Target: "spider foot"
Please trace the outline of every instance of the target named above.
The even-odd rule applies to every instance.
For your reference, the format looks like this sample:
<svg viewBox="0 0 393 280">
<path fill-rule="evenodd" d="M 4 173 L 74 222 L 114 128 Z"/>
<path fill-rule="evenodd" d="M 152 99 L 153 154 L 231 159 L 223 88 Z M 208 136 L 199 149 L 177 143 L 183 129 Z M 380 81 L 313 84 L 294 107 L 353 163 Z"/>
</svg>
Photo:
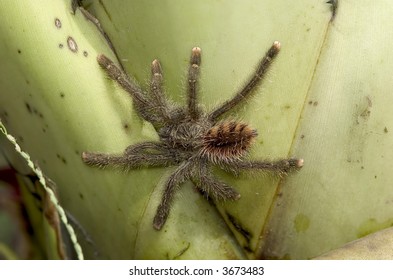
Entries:
<svg viewBox="0 0 393 280">
<path fill-rule="evenodd" d="M 274 173 L 275 170 L 280 176 L 284 176 L 288 175 L 288 173 L 292 172 L 292 171 L 300 169 L 304 165 L 304 161 L 303 159 L 291 158 L 289 159 L 279 160 L 279 161 L 271 163 L 271 169 Z"/>
<path fill-rule="evenodd" d="M 154 229 L 159 230 L 160 230 L 165 223 L 168 217 L 169 213 L 169 208 L 165 208 L 161 203 L 158 208 L 155 216 L 153 221 L 153 225 Z"/>
<path fill-rule="evenodd" d="M 97 153 L 83 152 L 82 152 L 81 156 L 84 163 L 85 163 L 90 166 L 94 166 L 96 167 L 103 168 L 109 165 L 113 165 L 118 164 L 121 160 L 119 157 L 106 154 Z"/>
<path fill-rule="evenodd" d="M 287 164 L 289 168 L 289 170 L 294 169 L 292 168 L 298 169 L 302 167 L 303 167 L 304 163 L 304 159 L 300 159 L 292 158 L 287 160 Z"/>
<path fill-rule="evenodd" d="M 281 176 L 287 175 L 291 171 L 300 169 L 304 164 L 304 159 L 291 158 L 289 159 L 285 159 L 274 161 L 252 161 L 242 162 L 236 163 L 236 167 L 243 170 L 264 170 L 272 172 L 277 174 Z"/>
</svg>

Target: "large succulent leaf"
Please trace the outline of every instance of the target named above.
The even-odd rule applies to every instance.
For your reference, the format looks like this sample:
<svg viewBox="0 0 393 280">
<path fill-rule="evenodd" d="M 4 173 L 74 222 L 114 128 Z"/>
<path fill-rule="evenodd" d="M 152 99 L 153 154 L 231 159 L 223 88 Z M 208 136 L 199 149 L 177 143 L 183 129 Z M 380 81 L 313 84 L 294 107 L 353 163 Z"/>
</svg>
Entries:
<svg viewBox="0 0 393 280">
<path fill-rule="evenodd" d="M 260 132 L 251 157 L 256 158 L 276 158 L 294 155 L 305 158 L 304 169 L 284 180 L 273 176 L 245 175 L 238 179 L 224 174 L 217 174 L 239 190 L 243 197 L 237 202 L 218 205 L 219 213 L 188 184 L 180 190 L 169 219 L 161 232 L 154 231 L 151 224 L 161 193 L 161 183 L 171 170 L 143 169 L 124 173 L 96 170 L 83 165 L 80 158 L 81 150 L 119 153 L 129 144 L 158 138 L 150 124 L 144 122 L 135 114 L 128 96 L 103 74 L 94 58 L 100 52 L 115 58 L 102 34 L 78 9 L 72 15 L 70 1 L 41 1 L 40 5 L 24 2 L 5 1 L 1 10 L 0 45 L 1 73 L 0 114 L 8 129 L 57 184 L 61 201 L 84 233 L 83 247 L 88 257 L 111 258 L 229 258 L 310 258 L 370 232 L 389 225 L 392 215 L 388 164 L 391 154 L 390 121 L 386 113 L 391 96 L 388 92 L 390 84 L 388 67 L 391 63 L 387 44 L 383 44 L 389 31 L 391 8 L 386 0 L 370 4 L 366 1 L 341 1 L 335 19 L 331 22 L 331 6 L 323 1 L 300 0 L 290 4 L 286 1 L 234 1 L 228 4 L 210 1 L 114 1 L 85 1 L 85 7 L 100 20 L 101 25 L 111 39 L 121 61 L 128 72 L 143 86 L 149 77 L 149 64 L 158 57 L 163 65 L 167 92 L 173 100 L 183 103 L 185 75 L 191 48 L 198 45 L 203 51 L 201 103 L 209 110 L 232 95 L 252 72 L 257 62 L 274 40 L 282 42 L 282 50 L 262 87 L 251 101 L 237 109 L 232 116 L 248 122 Z M 383 24 L 385 30 L 376 32 L 376 27 Z"/>
<path fill-rule="evenodd" d="M 243 258 L 243 253 L 213 207 L 188 186 L 181 194 L 184 198 L 177 203 L 172 212 L 179 219 L 173 219 L 172 225 L 160 232 L 154 231 L 151 224 L 160 190 L 154 190 L 165 170 L 139 170 L 128 173 L 95 170 L 83 165 L 79 154 L 84 150 L 100 150 L 108 152 L 121 152 L 127 145 L 143 140 L 157 138 L 151 126 L 132 113 L 132 104 L 126 94 L 111 83 L 97 66 L 96 57 L 98 53 L 111 53 L 107 43 L 95 26 L 78 10 L 72 15 L 69 1 L 60 2 L 44 1 L 39 6 L 31 2 L 17 2 L 8 1 L 1 10 L 2 22 L 0 33 L 2 38 L 0 55 L 2 62 L 0 111 L 4 123 L 12 134 L 39 164 L 46 174 L 56 182 L 62 202 L 80 229 L 80 236 L 85 237 L 84 248 L 88 256 L 103 258 L 177 258 L 181 256 L 188 258 Z M 6 150 L 8 158 L 12 158 L 12 149 Z M 14 167 L 21 168 L 18 163 L 13 162 Z"/>
<path fill-rule="evenodd" d="M 393 259 L 393 253 L 391 248 L 393 241 L 393 233 L 392 228 L 388 228 L 374 233 L 346 244 L 340 248 L 330 251 L 314 259 L 319 259 L 330 260 L 334 259 L 343 260 L 355 259 L 356 260 L 389 260 Z"/>
<path fill-rule="evenodd" d="M 393 144 L 391 130 L 393 122 L 389 112 L 393 99 L 391 91 L 393 84 L 390 70 L 393 60 L 390 43 L 393 38 L 391 15 L 393 8 L 390 1 L 382 1 L 371 3 L 367 1 L 340 1 L 337 16 L 328 31 L 310 85 L 293 147 L 293 151 L 305 158 L 305 168 L 296 176 L 289 179 L 281 189 L 280 196 L 275 203 L 266 231 L 267 235 L 262 252 L 265 257 L 292 258 L 308 258 L 341 246 L 343 244 L 392 225 L 393 221 L 393 191 L 390 161 L 393 159 Z"/>
</svg>

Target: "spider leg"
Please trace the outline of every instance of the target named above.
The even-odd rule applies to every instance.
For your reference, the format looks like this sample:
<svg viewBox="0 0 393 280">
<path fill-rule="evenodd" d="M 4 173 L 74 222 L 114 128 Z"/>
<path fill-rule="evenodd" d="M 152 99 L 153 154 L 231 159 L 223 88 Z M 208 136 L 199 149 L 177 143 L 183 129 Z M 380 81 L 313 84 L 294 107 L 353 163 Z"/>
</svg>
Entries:
<svg viewBox="0 0 393 280">
<path fill-rule="evenodd" d="M 74 15 L 77 8 L 81 11 L 85 18 L 94 24 L 98 30 L 102 35 L 106 41 L 111 50 L 112 51 L 119 62 L 120 67 L 124 72 L 124 68 L 120 60 L 117 52 L 113 45 L 113 44 L 108 35 L 105 31 L 101 25 L 100 21 L 87 10 L 83 7 L 82 3 L 82 0 L 73 0 L 73 6 L 72 10 Z"/>
<path fill-rule="evenodd" d="M 155 114 L 160 117 L 160 121 L 165 123 L 169 122 L 171 118 L 170 113 L 170 108 L 164 96 L 162 85 L 163 79 L 161 65 L 157 59 L 152 62 L 151 69 L 151 75 L 150 90 L 154 107 L 153 109 L 156 110 Z"/>
<path fill-rule="evenodd" d="M 280 48 L 280 43 L 276 40 L 262 59 L 256 71 L 246 85 L 231 99 L 225 102 L 220 106 L 211 112 L 208 117 L 210 121 L 215 122 L 217 118 L 231 109 L 244 100 L 248 98 L 255 88 L 259 85 L 261 81 L 264 77 L 272 62 L 279 52 Z"/>
<path fill-rule="evenodd" d="M 216 179 L 208 168 L 207 165 L 202 163 L 199 167 L 198 177 L 192 179 L 193 184 L 204 193 L 206 193 L 211 196 L 215 199 L 220 201 L 231 200 L 237 200 L 240 198 L 240 194 L 231 187 L 224 183 Z"/>
<path fill-rule="evenodd" d="M 124 153 L 126 155 L 140 153 L 145 152 L 159 152 L 163 153 L 166 149 L 166 145 L 160 142 L 145 142 L 137 144 L 128 146 L 125 150 Z"/>
<path fill-rule="evenodd" d="M 164 190 L 160 204 L 157 209 L 154 219 L 153 226 L 156 230 L 160 230 L 165 223 L 168 217 L 170 210 L 171 205 L 173 201 L 175 192 L 178 186 L 186 181 L 190 176 L 194 167 L 193 162 L 189 160 L 182 163 L 171 175 L 165 184 Z"/>
<path fill-rule="evenodd" d="M 100 54 L 97 58 L 98 63 L 106 72 L 110 78 L 114 80 L 126 91 L 130 94 L 134 102 L 134 106 L 142 117 L 146 120 L 154 124 L 158 118 L 155 114 L 151 114 L 151 112 L 154 112 L 155 104 L 146 95 L 140 87 L 132 82 L 129 78 L 127 74 L 114 64 L 114 62 L 104 55 Z"/>
<path fill-rule="evenodd" d="M 100 54 L 97 58 L 99 64 L 107 73 L 109 77 L 117 82 L 122 88 L 128 92 L 136 103 L 137 107 L 144 106 L 148 106 L 148 100 L 140 87 L 136 85 L 130 81 L 128 75 L 114 64 L 114 62 L 104 55 Z"/>
<path fill-rule="evenodd" d="M 304 161 L 303 159 L 289 158 L 291 159 L 285 159 L 274 161 L 245 161 L 235 162 L 231 164 L 235 169 L 233 170 L 263 170 L 275 173 L 281 176 L 286 175 L 291 171 L 300 169 L 303 165 Z"/>
<path fill-rule="evenodd" d="M 188 73 L 188 113 L 192 120 L 196 120 L 200 117 L 200 113 L 197 107 L 197 84 L 199 76 L 201 60 L 201 49 L 198 47 L 193 47 L 190 61 L 190 65 Z"/>
<path fill-rule="evenodd" d="M 178 164 L 188 158 L 188 154 L 182 155 L 176 148 L 171 148 L 164 144 L 159 142 L 146 142 L 138 144 L 127 147 L 124 153 L 126 156 L 140 154 L 145 153 L 146 155 L 155 156 L 163 158 L 167 158 L 168 162 L 169 163 L 164 166 L 168 166 Z"/>
<path fill-rule="evenodd" d="M 134 169 L 140 167 L 154 167 L 169 166 L 177 164 L 179 160 L 175 154 L 166 151 L 161 143 L 148 142 L 143 143 L 130 146 L 126 149 L 123 155 L 116 155 L 99 153 L 83 152 L 82 155 L 82 160 L 88 165 L 100 168 L 104 168 L 110 166 L 126 169 Z"/>
</svg>

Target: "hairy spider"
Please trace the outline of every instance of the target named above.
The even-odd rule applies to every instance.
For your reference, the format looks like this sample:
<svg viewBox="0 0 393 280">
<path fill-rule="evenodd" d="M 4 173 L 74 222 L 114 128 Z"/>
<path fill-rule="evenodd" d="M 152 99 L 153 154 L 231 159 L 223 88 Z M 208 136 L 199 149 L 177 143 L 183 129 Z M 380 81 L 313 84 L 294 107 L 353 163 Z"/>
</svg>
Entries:
<svg viewBox="0 0 393 280">
<path fill-rule="evenodd" d="M 304 160 L 294 158 L 271 161 L 262 160 L 252 161 L 247 158 L 249 148 L 257 136 L 257 132 L 245 123 L 233 120 L 219 120 L 221 116 L 243 101 L 250 97 L 264 76 L 280 49 L 280 43 L 275 41 L 260 62 L 257 69 L 245 86 L 230 99 L 226 101 L 209 113 L 204 112 L 197 102 L 198 80 L 201 61 L 201 49 L 195 46 L 192 50 L 188 73 L 187 106 L 178 106 L 168 101 L 164 95 L 162 87 L 163 79 L 160 63 L 156 59 L 152 63 L 151 70 L 152 74 L 149 92 L 143 91 L 138 85 L 134 84 L 128 76 L 108 58 L 102 54 L 97 57 L 97 61 L 111 79 L 115 80 L 121 87 L 131 95 L 135 107 L 140 116 L 153 125 L 159 136 L 160 142 L 144 142 L 127 147 L 122 155 L 115 155 L 86 152 L 82 152 L 82 159 L 88 165 L 103 168 L 107 166 L 113 166 L 125 169 L 132 169 L 140 167 L 171 166 L 178 166 L 166 181 L 162 198 L 155 215 L 153 225 L 155 229 L 160 230 L 166 221 L 170 211 L 176 189 L 187 180 L 191 180 L 198 189 L 217 200 L 236 200 L 240 198 L 240 194 L 231 187 L 215 178 L 212 173 L 212 167 L 217 166 L 236 175 L 242 170 L 257 170 L 268 171 L 285 176 L 288 172 L 301 168 Z"/>
</svg>

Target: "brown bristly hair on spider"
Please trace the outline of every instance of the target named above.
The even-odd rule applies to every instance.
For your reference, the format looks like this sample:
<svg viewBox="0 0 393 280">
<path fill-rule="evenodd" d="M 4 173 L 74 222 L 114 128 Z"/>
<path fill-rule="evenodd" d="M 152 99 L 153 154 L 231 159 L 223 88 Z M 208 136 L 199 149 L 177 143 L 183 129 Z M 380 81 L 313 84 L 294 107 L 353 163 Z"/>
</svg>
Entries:
<svg viewBox="0 0 393 280">
<path fill-rule="evenodd" d="M 247 153 L 248 149 L 254 142 L 258 134 L 256 130 L 251 128 L 249 125 L 243 122 L 233 121 L 223 121 L 210 128 L 203 138 L 203 146 L 201 150 L 201 154 L 208 157 L 213 162 L 219 163 L 220 162 L 227 164 L 234 160 L 238 160 Z"/>
</svg>

